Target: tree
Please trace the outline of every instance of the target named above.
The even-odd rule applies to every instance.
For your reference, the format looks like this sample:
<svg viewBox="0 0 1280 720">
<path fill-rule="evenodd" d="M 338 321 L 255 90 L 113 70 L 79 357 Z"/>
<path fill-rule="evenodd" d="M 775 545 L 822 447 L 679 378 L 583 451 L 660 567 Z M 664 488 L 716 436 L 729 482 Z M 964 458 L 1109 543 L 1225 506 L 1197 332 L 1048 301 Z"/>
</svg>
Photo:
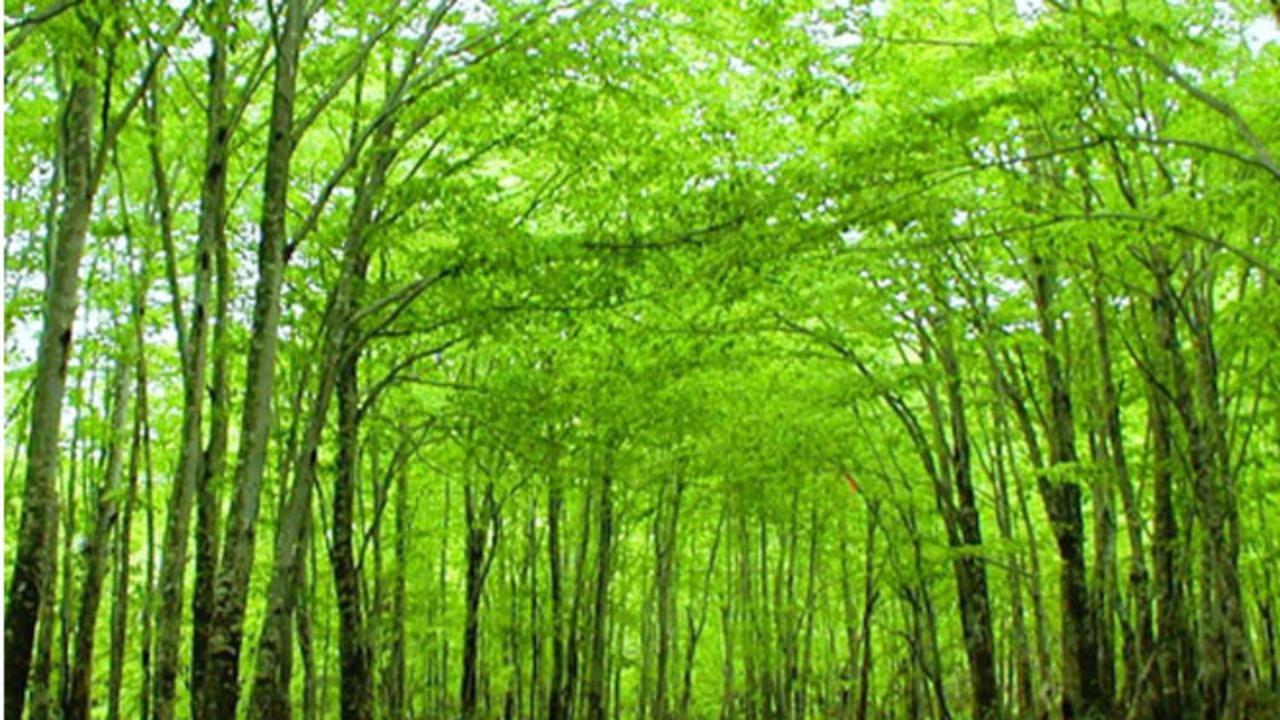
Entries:
<svg viewBox="0 0 1280 720">
<path fill-rule="evenodd" d="M 357 4 L 86 1 L 9 8 L 6 20 L 5 303 L 10 581 L 6 620 L 6 717 L 264 717 L 691 720 L 695 718 L 1254 718 L 1280 711 L 1272 520 L 1277 504 L 1280 251 L 1274 246 L 1278 77 L 1273 12 L 1247 3 L 811 3 L 366 0 Z"/>
</svg>

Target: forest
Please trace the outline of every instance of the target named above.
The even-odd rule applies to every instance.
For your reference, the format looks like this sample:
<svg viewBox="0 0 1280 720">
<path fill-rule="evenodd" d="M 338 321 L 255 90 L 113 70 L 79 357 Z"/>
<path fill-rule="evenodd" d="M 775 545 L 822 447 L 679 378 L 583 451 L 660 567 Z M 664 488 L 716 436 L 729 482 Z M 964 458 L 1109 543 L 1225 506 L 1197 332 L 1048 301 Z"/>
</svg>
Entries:
<svg viewBox="0 0 1280 720">
<path fill-rule="evenodd" d="M 4 720 L 440 719 L 651 720 L 1246 720 L 1280 718 L 1280 576 L 1280 251 L 1280 2 L 1269 0 L 6 0 L 4 35 Z"/>
</svg>

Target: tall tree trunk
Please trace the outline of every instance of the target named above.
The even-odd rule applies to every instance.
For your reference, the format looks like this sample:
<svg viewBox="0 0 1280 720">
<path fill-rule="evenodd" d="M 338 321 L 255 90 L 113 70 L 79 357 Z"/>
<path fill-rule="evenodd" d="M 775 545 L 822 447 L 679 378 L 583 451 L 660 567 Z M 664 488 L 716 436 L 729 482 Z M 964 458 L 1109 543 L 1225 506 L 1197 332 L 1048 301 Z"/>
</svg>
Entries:
<svg viewBox="0 0 1280 720">
<path fill-rule="evenodd" d="M 408 560 L 409 534 L 408 473 L 401 469 L 394 469 L 396 481 L 395 556 L 396 560 L 395 583 L 393 594 L 392 623 L 387 700 L 387 716 L 393 718 L 406 716 L 405 702 L 406 674 L 406 571 Z"/>
<path fill-rule="evenodd" d="M 757 576 L 752 560 L 752 542 L 748 526 L 748 511 L 740 501 L 736 510 L 738 516 L 737 549 L 737 581 L 733 599 L 734 625 L 738 633 L 735 639 L 736 649 L 742 657 L 742 670 L 744 690 L 735 689 L 733 700 L 736 705 L 735 711 L 754 720 L 756 712 L 756 696 L 762 684 L 759 679 L 754 649 L 759 645 L 753 634 L 756 630 L 753 596 L 753 579 Z"/>
<path fill-rule="evenodd" d="M 142 679 L 140 686 L 139 717 L 146 718 L 150 717 L 154 688 L 154 618 L 156 579 L 156 526 L 155 515 L 154 468 L 151 450 L 151 431 L 147 393 L 139 394 L 140 411 L 142 416 L 142 452 L 145 484 L 146 554 L 143 594 L 145 601 L 142 611 L 142 633 L 139 660 Z M 146 366 L 143 358 L 138 371 L 145 376 Z M 145 353 L 140 353 L 141 357 L 145 358 Z"/>
<path fill-rule="evenodd" d="M 1173 718 L 1189 717 L 1194 714 L 1194 694 L 1190 693 L 1193 671 L 1184 662 L 1189 639 L 1183 590 L 1179 569 L 1182 565 L 1180 532 L 1174 502 L 1174 477 L 1175 449 L 1173 421 L 1168 392 L 1172 356 L 1178 352 L 1175 310 L 1165 292 L 1168 280 L 1168 270 L 1157 254 L 1153 267 L 1156 273 L 1156 288 L 1151 299 L 1151 314 L 1155 329 L 1156 376 L 1148 378 L 1148 416 L 1153 453 L 1153 482 L 1155 533 L 1153 545 L 1158 639 L 1156 646 L 1157 661 L 1162 682 L 1156 702 L 1156 717 Z"/>
<path fill-rule="evenodd" d="M 224 132 L 216 108 L 210 105 L 200 223 L 196 251 L 195 287 L 189 332 L 184 333 L 175 269 L 177 262 L 171 239 L 170 203 L 159 146 L 160 134 L 157 102 L 148 104 L 149 145 L 157 188 L 162 191 L 157 201 L 170 269 L 169 274 L 174 300 L 175 330 L 179 339 L 183 376 L 183 416 L 179 439 L 178 459 L 167 514 L 160 575 L 160 604 L 157 617 L 156 676 L 154 711 L 155 720 L 171 720 L 175 714 L 179 653 L 182 638 L 184 587 L 191 514 L 197 483 L 202 474 L 202 435 L 208 349 L 208 320 L 215 249 L 222 235 L 224 192 L 217 187 L 224 184 L 225 147 L 219 148 Z M 211 84 L 210 102 L 216 100 Z M 215 57 L 220 51 L 215 43 Z"/>
<path fill-rule="evenodd" d="M 950 456 L 942 458 L 941 466 L 951 472 L 945 491 L 945 515 L 949 517 L 951 545 L 969 550 L 982 547 L 981 521 L 972 480 L 971 441 L 962 387 L 962 378 L 949 319 L 943 314 L 936 324 L 938 356 L 944 369 L 948 416 L 950 423 Z M 985 562 L 983 555 L 970 551 L 953 561 L 974 704 L 974 717 L 980 720 L 995 720 L 1002 715 L 995 665 L 995 644 Z M 939 453 L 946 451 L 945 435 L 939 428 Z M 943 412 L 934 409 L 935 423 L 939 425 Z M 952 486 L 957 502 L 952 506 Z"/>
<path fill-rule="evenodd" d="M 913 623 L 913 634 L 912 649 L 915 656 L 915 663 L 923 677 L 924 690 L 931 694 L 930 700 L 934 707 L 934 716 L 946 720 L 952 717 L 942 676 L 942 656 L 938 639 L 936 611 L 927 579 L 928 575 L 924 559 L 924 540 L 909 503 L 903 512 L 903 523 L 907 530 L 911 541 L 913 578 L 903 591 L 912 607 Z M 878 512 L 872 512 L 871 522 L 877 526 L 880 522 Z M 869 535 L 867 543 L 869 550 L 874 550 L 874 537 Z M 878 506 L 868 503 L 869 510 Z M 865 637 L 859 635 L 860 639 L 865 642 Z"/>
<path fill-rule="evenodd" d="M 854 707 L 860 643 L 859 636 L 859 623 L 856 609 L 849 557 L 851 553 L 839 552 L 840 576 L 840 588 L 843 614 L 845 649 L 847 656 L 847 665 L 841 670 L 839 689 L 841 714 L 846 717 L 852 717 Z M 848 534 L 847 524 L 843 512 L 840 517 L 840 547 L 850 547 L 853 541 Z"/>
<path fill-rule="evenodd" d="M 446 614 L 449 583 L 447 570 L 450 556 L 450 537 L 452 502 L 452 484 L 450 475 L 444 477 L 444 490 L 443 517 L 441 539 L 437 561 L 437 593 L 433 605 L 435 618 L 441 618 Z M 443 634 L 435 659 L 436 680 L 434 697 L 435 707 L 446 708 L 449 691 L 449 669 L 453 665 L 448 634 Z"/>
<path fill-rule="evenodd" d="M 1016 690 L 1014 694 L 1017 714 L 1029 717 L 1036 716 L 1037 709 L 1031 643 L 1027 628 L 1023 592 L 1025 570 L 1021 555 L 1011 552 L 1010 597 L 1013 631 L 1013 660 Z M 994 400 L 991 404 L 992 426 L 991 440 L 992 470 L 996 491 L 997 523 L 1002 541 L 1013 547 L 1015 542 L 1013 514 L 1014 510 L 1009 488 L 1008 473 L 1010 462 L 1009 437 L 1011 430 L 1005 405 L 1002 380 L 992 372 L 992 388 Z M 990 333 L 983 333 L 989 360 L 994 358 L 994 350 L 990 347 Z"/>
<path fill-rule="evenodd" d="M 335 483 L 334 516 L 335 541 L 330 551 L 339 603 L 343 718 L 365 719 L 373 716 L 372 656 L 360 611 L 360 585 L 351 538 L 358 457 L 356 446 L 360 416 L 357 380 L 360 345 L 354 315 L 369 262 L 364 247 L 373 212 L 395 153 L 389 146 L 395 123 L 389 120 L 380 125 L 376 140 L 381 149 L 370 166 L 360 177 L 344 243 L 342 269 L 324 318 L 321 370 L 301 448 L 297 452 L 294 475 L 284 516 L 277 527 L 275 569 L 268 595 L 268 618 L 282 618 L 281 623 L 267 621 L 257 648 L 259 668 L 253 692 L 255 706 L 262 710 L 288 706 L 289 677 L 270 669 L 288 667 L 275 661 L 291 649 L 285 631 L 298 594 L 297 573 L 289 570 L 299 564 L 302 537 L 300 520 L 309 516 L 311 486 L 315 484 L 317 459 L 330 402 L 336 388 L 339 398 L 339 465 Z M 374 525 L 376 556 L 380 558 L 379 523 Z M 381 601 L 374 601 L 375 614 Z M 375 571 L 375 582 L 382 574 Z"/>
<path fill-rule="evenodd" d="M 548 710 L 547 714 L 548 720 L 565 720 L 567 716 L 563 687 L 565 668 L 566 639 L 564 629 L 563 564 L 560 543 L 561 518 L 563 509 L 563 492 L 560 479 L 553 465 L 552 470 L 553 476 L 549 478 L 547 507 L 548 537 L 547 543 L 549 588 L 551 605 L 551 642 L 552 664 L 549 681 Z"/>
<path fill-rule="evenodd" d="M 77 535 L 79 508 L 77 488 L 80 476 L 90 475 L 90 440 L 85 437 L 86 425 L 84 413 L 96 395 L 96 365 L 84 354 L 81 359 L 82 372 L 77 379 L 77 386 L 72 396 L 80 401 L 76 405 L 71 435 L 72 439 L 65 476 L 60 512 L 62 516 L 61 551 L 61 592 L 57 622 L 59 630 L 58 659 L 58 693 L 51 696 L 41 704 L 44 712 L 50 717 L 57 717 L 70 694 L 69 683 L 73 659 L 71 646 L 75 593 L 75 575 L 74 568 L 77 552 L 75 539 Z M 84 386 L 86 377 L 89 378 L 87 391 Z M 96 275 L 91 269 L 89 279 Z"/>
<path fill-rule="evenodd" d="M 612 574 L 613 541 L 612 468 L 607 467 L 600 480 L 600 508 L 598 520 L 597 535 L 589 656 L 584 696 L 585 714 L 586 720 L 606 720 L 607 651 L 606 638 L 610 578 Z"/>
<path fill-rule="evenodd" d="M 862 647 L 858 686 L 859 690 L 855 716 L 857 720 L 867 720 L 869 709 L 870 686 L 872 679 L 873 656 L 872 651 L 872 620 L 879 593 L 875 587 L 875 540 L 877 529 L 876 513 L 872 512 L 867 524 L 867 531 L 864 564 L 863 608 L 860 631 Z"/>
<path fill-rule="evenodd" d="M 570 564 L 574 568 L 572 605 L 568 624 L 566 673 L 564 678 L 565 710 L 566 716 L 572 718 L 583 703 L 582 693 L 585 685 L 580 671 L 585 653 L 580 648 L 583 631 L 583 614 L 589 588 L 588 555 L 592 534 L 592 524 L 596 502 L 590 491 L 583 491 L 578 534 L 578 544 Z"/>
<path fill-rule="evenodd" d="M 1220 633 L 1220 638 L 1210 639 L 1210 646 L 1219 645 L 1221 654 L 1221 678 L 1214 678 L 1219 687 L 1215 692 L 1220 699 L 1213 708 L 1214 717 L 1245 718 L 1254 678 L 1254 671 L 1244 601 L 1239 574 L 1240 532 L 1234 473 L 1227 438 L 1227 420 L 1224 414 L 1219 389 L 1218 355 L 1213 336 L 1213 286 L 1208 274 L 1195 284 L 1190 295 L 1191 336 L 1196 358 L 1195 391 L 1201 410 L 1201 430 L 1208 469 L 1198 468 L 1195 476 L 1197 503 L 1205 533 L 1202 537 L 1205 567 L 1213 570 L 1203 578 L 1208 587 L 1217 626 L 1210 631 Z M 1212 665 L 1213 657 L 1207 652 L 1204 658 Z"/>
<path fill-rule="evenodd" d="M 661 497 L 655 522 L 657 617 L 657 650 L 653 713 L 654 720 L 667 720 L 670 714 L 670 703 L 668 697 L 668 687 L 676 621 L 675 600 L 676 569 L 675 560 L 680 508 L 684 487 L 683 478 L 677 478 L 670 486 L 670 501 L 663 504 Z"/>
<path fill-rule="evenodd" d="M 816 674 L 814 670 L 813 659 L 815 620 L 817 613 L 817 583 L 816 576 L 819 553 L 818 549 L 823 537 L 823 525 L 816 505 L 811 505 L 809 521 L 809 542 L 806 563 L 806 586 L 803 615 L 804 621 L 804 638 L 795 696 L 795 717 L 802 720 L 808 716 L 809 704 L 812 681 Z M 801 631 L 797 625 L 796 632 Z"/>
<path fill-rule="evenodd" d="M 287 0 L 276 45 L 275 74 L 267 148 L 258 262 L 260 275 L 255 294 L 251 347 L 248 358 L 234 491 L 228 515 L 215 591 L 203 718 L 234 718 L 239 696 L 239 664 L 244 617 L 269 432 L 272 423 L 271 400 L 274 379 L 286 234 L 285 221 L 290 164 L 293 147 L 293 119 L 297 69 L 304 28 L 306 4 L 303 0 Z"/>
<path fill-rule="evenodd" d="M 51 265 L 44 297 L 42 327 L 37 354 L 21 518 L 5 611 L 5 720 L 22 720 L 37 623 L 51 586 L 48 576 L 53 572 L 49 550 L 57 520 L 57 485 L 60 423 L 72 337 L 72 326 L 78 302 L 79 272 L 94 195 L 92 163 L 96 102 L 97 66 L 96 31 L 80 45 L 62 120 L 63 186 Z"/>
<path fill-rule="evenodd" d="M 63 700 L 63 720 L 88 720 L 90 713 L 96 625 L 103 583 L 107 571 L 112 534 L 119 514 L 119 502 L 125 497 L 122 485 L 124 448 L 126 443 L 126 425 L 128 418 L 128 402 L 132 363 L 128 354 L 121 354 L 118 360 L 111 392 L 111 417 L 105 478 L 97 490 L 95 521 L 85 553 L 86 560 L 75 637 L 75 658 L 70 668 L 71 673 L 66 682 L 67 693 Z"/>
<path fill-rule="evenodd" d="M 1234 494 L 1217 389 L 1216 353 L 1208 326 L 1210 312 L 1208 295 L 1212 290 L 1196 279 L 1189 291 L 1191 308 L 1181 307 L 1190 324 L 1197 363 L 1194 379 L 1187 368 L 1176 335 L 1176 314 L 1182 301 L 1172 288 L 1167 260 L 1158 248 L 1153 251 L 1152 263 L 1159 297 L 1157 324 L 1166 367 L 1167 392 L 1186 433 L 1192 484 L 1195 495 L 1195 516 L 1202 528 L 1200 553 L 1201 601 L 1198 694 L 1203 718 L 1234 718 L 1242 716 L 1245 691 L 1251 682 L 1252 671 L 1245 631 L 1237 570 L 1238 529 L 1234 529 Z"/>
<path fill-rule="evenodd" d="M 703 575 L 696 618 L 692 607 L 686 610 L 686 638 L 678 718 L 688 718 L 693 692 L 693 674 L 699 641 L 705 628 L 712 595 L 711 585 L 719 553 L 724 526 L 728 516 L 728 505 L 722 505 Z M 727 635 L 730 628 L 722 627 L 721 632 Z"/>
<path fill-rule="evenodd" d="M 1037 254 L 1031 257 L 1034 292 L 1041 338 L 1044 344 L 1042 358 L 1049 395 L 1049 418 L 1050 472 L 1040 474 L 1038 484 L 1055 535 L 1062 565 L 1060 579 L 1063 612 L 1062 633 L 1064 694 L 1062 708 L 1065 720 L 1110 712 L 1099 678 L 1098 651 L 1093 610 L 1091 606 L 1085 557 L 1085 534 L 1080 487 L 1074 478 L 1077 460 L 1070 390 L 1063 369 L 1058 333 L 1059 315 L 1054 303 L 1058 282 L 1047 262 Z"/>
<path fill-rule="evenodd" d="M 1043 718 L 1048 714 L 1048 706 L 1052 701 L 1052 685 L 1049 679 L 1053 673 L 1047 634 L 1048 623 L 1044 603 L 1044 595 L 1040 582 L 1040 566 L 1036 526 L 1033 522 L 1022 473 L 1015 462 L 1012 466 L 1019 516 L 1027 539 L 1030 576 L 1028 585 L 1035 621 L 1035 639 L 1038 664 L 1041 670 L 1042 686 L 1037 695 L 1037 716 Z M 1038 475 L 1045 473 L 1043 455 L 1024 397 L 1016 384 L 1010 382 L 1013 372 L 1006 372 L 995 356 L 994 350 L 989 350 L 989 359 L 992 372 L 998 383 L 1005 400 L 1013 411 L 1027 450 L 1032 470 Z"/>
<path fill-rule="evenodd" d="M 535 718 L 539 716 L 538 710 L 542 684 L 543 642 L 542 636 L 543 624 L 541 606 L 539 600 L 540 586 L 538 578 L 538 497 L 530 492 L 525 531 L 525 549 L 522 571 L 524 584 L 528 595 L 529 677 L 527 700 L 528 706 L 526 717 Z"/>
<path fill-rule="evenodd" d="M 54 638 L 55 634 L 56 616 L 55 610 L 58 585 L 58 573 L 50 571 L 45 578 L 46 583 L 45 596 L 48 600 L 42 606 L 40 612 L 35 664 L 33 668 L 30 686 L 30 720 L 47 720 L 52 715 L 54 700 L 52 679 L 55 656 Z M 51 522 L 51 529 L 48 547 L 44 550 L 48 556 L 47 561 L 51 569 L 57 567 L 59 552 L 59 527 L 56 519 Z M 57 508 L 56 504 L 50 508 Z"/>
<path fill-rule="evenodd" d="M 1108 315 L 1106 309 L 1108 302 L 1099 279 L 1093 294 L 1093 310 L 1106 438 L 1110 469 L 1125 515 L 1130 554 L 1129 569 L 1129 582 L 1134 613 L 1132 631 L 1134 646 L 1126 655 L 1126 704 L 1134 709 L 1133 720 L 1142 720 L 1152 711 L 1150 689 L 1162 687 L 1158 664 L 1152 662 L 1154 643 L 1149 582 L 1143 531 L 1144 520 L 1129 472 L 1118 393 L 1113 376 Z M 1091 248 L 1096 273 L 1100 271 L 1096 248 Z"/>
<path fill-rule="evenodd" d="M 731 601 L 727 595 L 720 607 L 722 646 L 721 655 L 722 659 L 721 668 L 722 692 L 719 719 L 724 720 L 734 717 L 733 712 L 737 705 L 735 636 L 736 628 L 733 618 Z M 730 565 L 726 563 L 726 575 L 731 574 Z"/>
<path fill-rule="evenodd" d="M 493 483 L 487 483 L 484 492 L 484 509 L 482 513 L 474 484 L 468 479 L 465 491 L 466 535 L 465 546 L 466 574 L 460 698 L 460 716 L 466 720 L 476 717 L 479 694 L 480 630 L 480 612 L 486 578 L 492 558 L 489 554 L 490 534 L 493 515 Z"/>
<path fill-rule="evenodd" d="M 1096 642 L 1100 692 L 1109 706 L 1115 698 L 1116 682 L 1115 653 L 1115 618 L 1119 601 L 1116 562 L 1116 534 L 1114 504 L 1114 478 L 1106 469 L 1110 462 L 1106 441 L 1090 431 L 1091 458 L 1101 470 L 1091 475 L 1091 486 L 1093 526 L 1093 547 L 1094 555 L 1091 581 L 1091 603 L 1094 619 L 1094 636 Z"/>
<path fill-rule="evenodd" d="M 229 386 L 227 376 L 227 364 L 230 351 L 228 337 L 228 307 L 232 284 L 230 261 L 226 240 L 226 176 L 231 128 L 227 110 L 228 58 L 226 35 L 230 20 L 227 0 L 214 0 L 208 5 L 206 18 L 211 50 L 208 65 L 208 91 L 206 113 L 206 147 L 199 230 L 202 244 L 210 248 L 216 269 L 216 292 L 214 312 L 212 385 L 209 432 L 195 488 L 196 516 L 194 588 L 192 594 L 191 713 L 194 720 L 213 720 L 204 716 L 204 697 L 218 557 L 219 487 L 224 471 L 229 421 Z"/>
<path fill-rule="evenodd" d="M 288 589 L 296 587 L 304 563 L 302 547 L 310 513 L 309 493 L 305 499 L 295 486 L 277 493 L 275 549 L 271 578 L 268 586 L 265 617 L 258 645 L 257 668 L 252 680 L 249 707 L 249 716 L 279 717 L 286 720 L 293 715 L 288 690 L 292 680 L 293 658 L 293 636 L 296 613 L 296 594 L 288 595 Z M 277 461 L 280 477 L 286 477 L 302 464 L 293 462 L 298 454 L 299 435 L 298 426 L 304 417 L 301 411 L 309 373 L 303 369 L 297 381 L 285 442 Z M 270 651 L 264 658 L 264 646 Z"/>
<path fill-rule="evenodd" d="M 114 580 L 109 656 L 108 720 L 121 720 L 121 697 L 125 662 L 128 620 L 132 517 L 137 504 L 138 484 L 142 458 L 147 405 L 147 379 L 144 334 L 146 288 L 150 281 L 146 279 L 146 264 L 141 272 L 145 280 L 137 281 L 133 301 L 133 344 L 131 348 L 136 369 L 134 413 L 128 475 L 128 486 L 122 518 L 117 530 L 116 545 L 116 572 Z M 141 683 L 142 695 L 146 695 L 146 677 Z M 144 704 L 142 714 L 144 718 L 146 709 Z"/>
<path fill-rule="evenodd" d="M 338 448 L 333 501 L 333 541 L 330 554 L 339 614 L 340 698 L 340 715 L 343 720 L 370 720 L 373 716 L 372 663 L 361 610 L 360 579 L 353 542 L 354 520 L 353 514 L 355 493 L 358 479 L 359 397 L 357 381 L 358 351 L 351 349 L 346 354 L 337 378 L 338 418 Z"/>
<path fill-rule="evenodd" d="M 302 712 L 303 720 L 314 720 L 318 715 L 317 692 L 315 666 L 314 635 L 313 627 L 316 595 L 315 588 L 316 559 L 314 521 L 310 507 L 304 525 L 304 540 L 307 551 L 298 567 L 299 577 L 297 583 L 302 590 L 295 612 L 299 652 L 303 668 L 302 693 Z"/>
</svg>

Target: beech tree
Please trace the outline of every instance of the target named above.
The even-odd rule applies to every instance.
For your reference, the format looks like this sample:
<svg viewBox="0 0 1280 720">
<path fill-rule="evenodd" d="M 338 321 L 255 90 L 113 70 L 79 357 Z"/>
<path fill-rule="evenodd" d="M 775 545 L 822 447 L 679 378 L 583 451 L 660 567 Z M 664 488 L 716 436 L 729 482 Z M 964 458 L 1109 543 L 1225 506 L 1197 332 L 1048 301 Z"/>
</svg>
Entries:
<svg viewBox="0 0 1280 720">
<path fill-rule="evenodd" d="M 1275 512 L 1279 509 L 1280 191 L 1280 19 L 1269 2 L 777 2 L 363 0 L 358 3 L 86 0 L 5 7 L 6 718 L 633 718 L 1245 719 L 1280 715 Z"/>
</svg>

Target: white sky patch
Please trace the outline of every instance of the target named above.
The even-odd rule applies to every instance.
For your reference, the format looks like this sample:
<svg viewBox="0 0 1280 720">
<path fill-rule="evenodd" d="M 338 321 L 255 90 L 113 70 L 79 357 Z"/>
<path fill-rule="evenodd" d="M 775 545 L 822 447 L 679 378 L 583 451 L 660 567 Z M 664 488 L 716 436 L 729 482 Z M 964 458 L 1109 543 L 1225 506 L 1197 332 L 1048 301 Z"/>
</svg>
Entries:
<svg viewBox="0 0 1280 720">
<path fill-rule="evenodd" d="M 732 55 L 728 57 L 728 66 L 731 71 L 739 75 L 748 76 L 754 74 L 755 70 L 753 66 L 739 58 Z"/>
<path fill-rule="evenodd" d="M 839 29 L 837 25 L 820 21 L 811 21 L 805 25 L 806 32 L 815 43 L 823 47 L 835 50 L 843 50 L 859 45 L 863 39 L 859 32 Z"/>
<path fill-rule="evenodd" d="M 1174 69 L 1180 74 L 1188 78 L 1197 83 L 1203 82 L 1203 73 L 1198 69 L 1182 62 L 1174 62 Z"/>
<path fill-rule="evenodd" d="M 212 43 L 208 37 L 201 35 L 193 44 L 190 51 L 195 57 L 201 58 L 205 58 L 210 56 L 212 52 Z"/>
<path fill-rule="evenodd" d="M 875 0 L 868 5 L 856 8 L 850 6 L 849 2 L 837 2 L 827 9 L 841 11 L 845 18 L 839 22 L 826 19 L 821 11 L 814 10 L 794 15 L 787 22 L 788 27 L 802 29 L 816 45 L 830 50 L 841 51 L 857 46 L 863 42 L 863 38 L 857 27 L 857 19 L 869 16 L 879 18 L 888 13 L 887 0 Z"/>
<path fill-rule="evenodd" d="M 1138 136 L 1146 136 L 1153 135 L 1155 130 L 1154 125 L 1145 114 L 1136 114 L 1132 122 L 1125 128 L 1130 134 Z"/>
<path fill-rule="evenodd" d="M 1262 15 L 1245 24 L 1243 31 L 1244 41 L 1248 49 L 1255 55 L 1261 52 L 1267 45 L 1280 44 L 1280 19 L 1267 15 Z"/>
<path fill-rule="evenodd" d="M 435 42 L 439 43 L 440 48 L 446 52 L 451 51 L 461 45 L 465 39 L 465 35 L 461 28 L 455 25 L 441 25 L 435 32 Z"/>
<path fill-rule="evenodd" d="M 569 6 L 562 6 L 552 10 L 548 19 L 551 24 L 556 24 L 574 19 L 577 14 L 577 9 Z"/>
<path fill-rule="evenodd" d="M 1015 11 L 1019 18 L 1028 23 L 1032 23 L 1039 19 L 1044 13 L 1046 9 L 1044 0 L 1014 0 Z"/>
<path fill-rule="evenodd" d="M 315 12 L 309 24 L 311 30 L 318 32 L 323 34 L 331 28 L 333 24 L 333 19 L 331 13 L 322 8 Z"/>
<path fill-rule="evenodd" d="M 462 13 L 464 23 L 473 24 L 482 24 L 487 25 L 492 23 L 496 19 L 496 15 L 493 9 L 487 3 L 482 0 L 462 0 L 456 5 L 456 10 Z"/>
</svg>

